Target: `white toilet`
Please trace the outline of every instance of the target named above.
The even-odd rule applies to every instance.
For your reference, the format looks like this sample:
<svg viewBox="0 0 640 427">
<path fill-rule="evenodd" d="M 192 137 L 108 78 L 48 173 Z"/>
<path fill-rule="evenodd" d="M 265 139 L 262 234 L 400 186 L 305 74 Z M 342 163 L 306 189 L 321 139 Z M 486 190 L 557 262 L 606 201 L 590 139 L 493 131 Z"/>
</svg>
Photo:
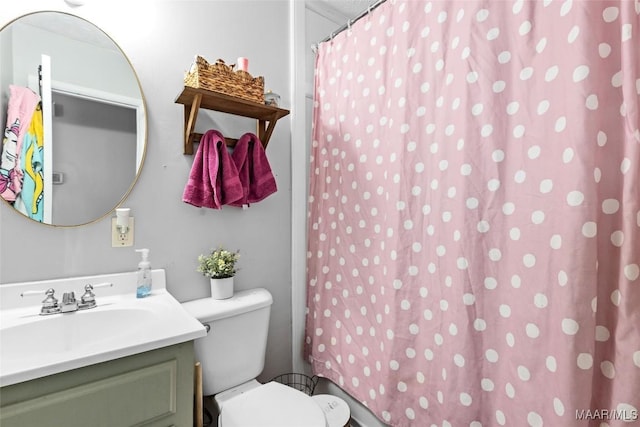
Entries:
<svg viewBox="0 0 640 427">
<path fill-rule="evenodd" d="M 322 408 L 309 396 L 295 389 L 276 382 L 260 384 L 255 378 L 263 371 L 272 296 L 266 289 L 259 289 L 237 292 L 230 299 L 220 300 L 206 298 L 183 303 L 183 307 L 192 315 L 210 328 L 206 337 L 195 340 L 195 353 L 202 366 L 203 392 L 206 396 L 214 395 L 214 400 L 219 411 L 218 427 L 326 427 L 326 419 Z"/>
</svg>

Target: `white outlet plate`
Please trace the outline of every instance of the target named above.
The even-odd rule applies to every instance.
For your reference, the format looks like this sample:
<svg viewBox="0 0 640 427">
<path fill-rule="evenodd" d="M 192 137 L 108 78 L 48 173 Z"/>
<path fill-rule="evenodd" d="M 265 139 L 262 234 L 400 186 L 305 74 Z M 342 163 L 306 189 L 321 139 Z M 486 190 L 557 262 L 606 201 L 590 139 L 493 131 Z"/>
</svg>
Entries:
<svg viewBox="0 0 640 427">
<path fill-rule="evenodd" d="M 133 246 L 134 242 L 134 218 L 130 217 L 129 220 L 129 229 L 127 233 L 123 235 L 119 231 L 116 224 L 117 218 L 112 218 L 112 225 L 111 229 L 112 241 L 112 247 L 129 247 Z"/>
</svg>

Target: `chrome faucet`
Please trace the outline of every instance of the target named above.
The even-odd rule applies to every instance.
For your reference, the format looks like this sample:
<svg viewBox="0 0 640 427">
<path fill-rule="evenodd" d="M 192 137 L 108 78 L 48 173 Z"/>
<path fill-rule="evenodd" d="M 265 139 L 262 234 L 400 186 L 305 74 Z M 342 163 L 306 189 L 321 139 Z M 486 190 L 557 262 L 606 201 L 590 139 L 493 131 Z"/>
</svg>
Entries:
<svg viewBox="0 0 640 427">
<path fill-rule="evenodd" d="M 45 291 L 40 290 L 36 291 L 26 291 L 20 294 L 23 297 L 33 295 L 40 295 L 45 294 L 45 298 L 42 303 L 40 315 L 48 315 L 53 314 L 74 312 L 80 310 L 90 309 L 97 306 L 93 289 L 103 287 L 112 287 L 113 283 L 102 283 L 97 285 L 87 284 L 84 288 L 85 291 L 78 302 L 74 292 L 67 292 L 63 294 L 62 304 L 59 304 L 58 300 L 55 296 L 55 289 L 50 288 Z"/>
<path fill-rule="evenodd" d="M 68 293 L 64 293 L 63 296 L 63 300 L 61 308 L 61 312 L 64 313 L 70 312 L 77 311 L 79 307 L 74 292 L 70 292 Z"/>
</svg>

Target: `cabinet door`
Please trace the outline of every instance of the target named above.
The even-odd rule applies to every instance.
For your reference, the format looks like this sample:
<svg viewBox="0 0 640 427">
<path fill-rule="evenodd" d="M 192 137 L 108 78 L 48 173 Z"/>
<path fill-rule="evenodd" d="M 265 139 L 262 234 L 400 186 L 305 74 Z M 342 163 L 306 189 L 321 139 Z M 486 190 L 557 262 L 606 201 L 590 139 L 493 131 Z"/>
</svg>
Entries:
<svg viewBox="0 0 640 427">
<path fill-rule="evenodd" d="M 191 426 L 193 422 L 193 394 L 194 358 L 193 341 L 183 343 L 138 354 L 0 388 L 0 427 L 152 427 Z"/>
<path fill-rule="evenodd" d="M 151 422 L 172 416 L 176 411 L 176 387 L 177 363 L 175 359 L 108 378 L 11 405 L 2 408 L 1 423 L 3 427 L 51 426 L 70 427 L 84 427 L 89 426 L 102 427 L 147 425 Z"/>
</svg>

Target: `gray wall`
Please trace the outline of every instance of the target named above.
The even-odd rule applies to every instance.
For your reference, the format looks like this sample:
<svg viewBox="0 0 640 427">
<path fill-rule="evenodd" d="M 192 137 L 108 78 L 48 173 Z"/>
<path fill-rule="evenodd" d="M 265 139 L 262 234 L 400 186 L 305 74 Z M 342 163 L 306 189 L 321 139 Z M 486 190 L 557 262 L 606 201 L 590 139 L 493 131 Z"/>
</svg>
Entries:
<svg viewBox="0 0 640 427">
<path fill-rule="evenodd" d="M 194 156 L 182 155 L 183 107 L 173 102 L 183 87 L 182 77 L 196 53 L 212 61 L 221 58 L 232 64 L 239 55 L 250 59 L 249 72 L 265 77 L 265 86 L 281 95 L 283 107 L 288 109 L 290 97 L 289 34 L 289 5 L 287 1 L 140 1 L 114 4 L 93 2 L 78 8 L 70 8 L 62 0 L 53 5 L 48 0 L 27 0 L 0 10 L 0 26 L 19 14 L 52 8 L 78 15 L 91 21 L 110 35 L 127 54 L 137 72 L 146 100 L 148 123 L 148 144 L 144 167 L 136 185 L 123 205 L 131 208 L 135 223 L 135 247 L 148 247 L 153 268 L 166 268 L 169 291 L 180 301 L 208 296 L 208 280 L 195 272 L 197 255 L 221 244 L 241 251 L 241 269 L 236 278 L 236 289 L 266 287 L 274 296 L 266 365 L 262 380 L 291 369 L 291 154 L 290 117 L 279 120 L 267 151 L 279 188 L 277 193 L 245 210 L 226 207 L 220 211 L 196 208 L 180 201 Z M 75 228 L 45 226 L 24 218 L 4 203 L 0 203 L 0 284 L 22 281 L 135 270 L 139 256 L 130 248 L 111 248 L 110 215 L 91 224 Z M 245 131 L 255 131 L 255 121 L 222 115 L 201 113 L 196 130 L 202 132 L 214 127 L 231 137 L 238 137 Z"/>
</svg>

